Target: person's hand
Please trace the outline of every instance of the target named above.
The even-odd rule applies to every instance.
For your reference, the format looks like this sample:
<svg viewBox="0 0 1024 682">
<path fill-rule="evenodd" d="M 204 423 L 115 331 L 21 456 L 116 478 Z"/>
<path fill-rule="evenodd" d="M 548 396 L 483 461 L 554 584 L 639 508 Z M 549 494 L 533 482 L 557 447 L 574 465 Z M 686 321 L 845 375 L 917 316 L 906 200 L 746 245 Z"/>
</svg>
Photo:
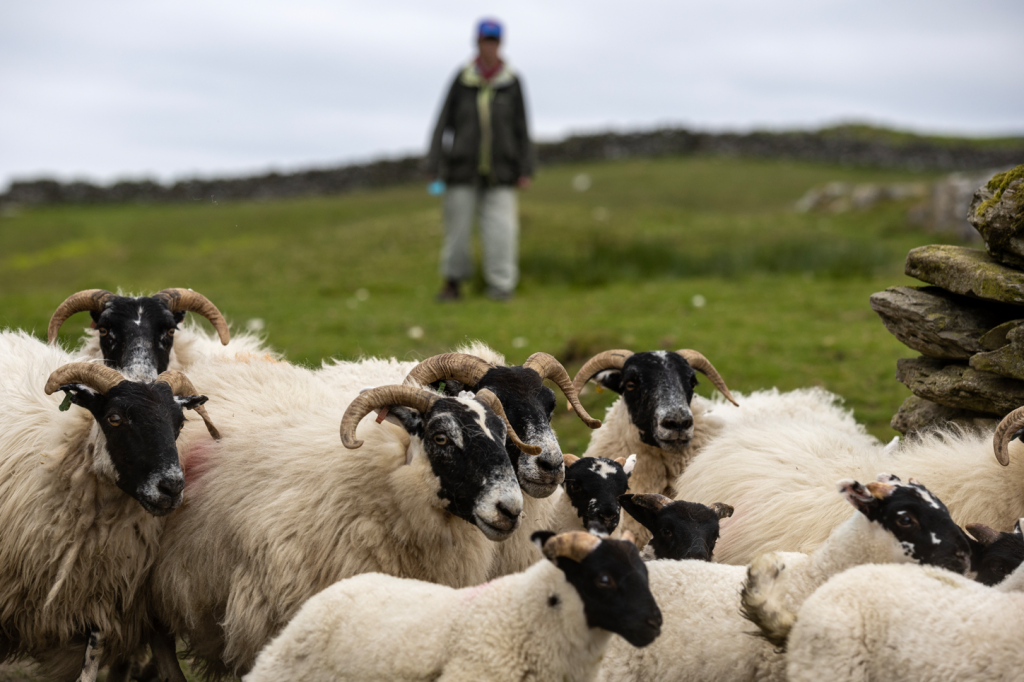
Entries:
<svg viewBox="0 0 1024 682">
<path fill-rule="evenodd" d="M 517 183 L 517 188 L 524 190 L 529 188 L 532 182 L 530 176 L 522 176 L 518 178 Z"/>
</svg>

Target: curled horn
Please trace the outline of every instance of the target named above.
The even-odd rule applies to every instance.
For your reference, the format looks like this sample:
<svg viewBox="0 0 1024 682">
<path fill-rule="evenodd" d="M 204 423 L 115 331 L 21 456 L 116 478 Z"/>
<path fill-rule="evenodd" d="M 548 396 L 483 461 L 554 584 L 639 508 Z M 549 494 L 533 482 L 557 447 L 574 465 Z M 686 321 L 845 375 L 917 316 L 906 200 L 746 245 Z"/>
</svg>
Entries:
<svg viewBox="0 0 1024 682">
<path fill-rule="evenodd" d="M 580 563 L 601 541 L 601 539 L 589 533 L 581 531 L 575 531 L 558 535 L 551 538 L 544 544 L 542 552 L 547 559 L 555 561 L 557 557 L 565 557 Z"/>
<path fill-rule="evenodd" d="M 476 398 L 490 407 L 492 411 L 504 421 L 509 438 L 520 450 L 528 455 L 534 456 L 538 455 L 543 451 L 540 446 L 527 444 L 520 440 L 505 414 L 502 404 L 496 395 L 488 389 L 482 389 L 475 394 Z"/>
<path fill-rule="evenodd" d="M 340 428 L 341 440 L 347 449 L 357 449 L 364 443 L 356 438 L 355 433 L 360 420 L 373 410 L 387 406 L 402 405 L 410 407 L 424 413 L 441 397 L 436 394 L 422 389 L 409 386 L 388 385 L 368 390 L 356 397 L 346 410 L 342 419 Z"/>
<path fill-rule="evenodd" d="M 990 545 L 1001 538 L 1001 533 L 984 524 L 978 523 L 966 524 L 966 530 L 979 542 L 985 546 Z"/>
<path fill-rule="evenodd" d="M 230 338 L 230 334 L 226 320 L 214 304 L 203 295 L 189 289 L 177 288 L 169 288 L 156 293 L 151 297 L 164 303 L 171 312 L 181 312 L 185 311 L 197 313 L 207 318 L 215 328 L 223 345 L 228 345 Z"/>
<path fill-rule="evenodd" d="M 1009 462 L 1009 454 L 1008 449 L 1010 441 L 1014 438 L 1018 431 L 1024 428 L 1024 407 L 1020 407 L 1007 414 L 996 428 L 993 439 L 994 450 L 996 458 L 1002 466 L 1008 466 Z"/>
<path fill-rule="evenodd" d="M 63 323 L 70 317 L 79 312 L 85 311 L 100 312 L 109 300 L 117 296 L 111 292 L 103 289 L 91 289 L 77 292 L 68 297 L 56 310 L 51 317 L 48 327 L 48 342 L 52 344 L 56 341 L 59 330 Z"/>
<path fill-rule="evenodd" d="M 472 355 L 461 353 L 445 353 L 428 358 L 413 368 L 404 381 L 403 385 L 424 386 L 443 379 L 449 379 L 458 381 L 470 387 L 474 387 L 493 366 L 482 359 Z"/>
<path fill-rule="evenodd" d="M 111 389 L 127 379 L 118 371 L 98 363 L 74 362 L 63 366 L 52 372 L 45 386 L 45 394 L 50 395 L 59 390 L 61 386 L 73 383 L 80 383 L 90 387 L 101 394 L 105 394 Z"/>
<path fill-rule="evenodd" d="M 174 395 L 183 397 L 200 395 L 200 394 L 185 374 L 175 370 L 167 370 L 159 375 L 156 381 L 168 384 L 171 388 Z M 216 440 L 221 440 L 221 435 L 213 423 L 203 405 L 196 405 L 193 409 L 202 419 L 210 435 Z"/>
<path fill-rule="evenodd" d="M 601 421 L 590 416 L 579 402 L 577 389 L 575 388 L 566 371 L 559 361 L 548 353 L 538 352 L 530 356 L 522 366 L 536 371 L 542 379 L 548 379 L 554 382 L 559 387 L 578 416 L 589 428 L 595 429 L 601 426 Z"/>
<path fill-rule="evenodd" d="M 711 363 L 704 355 L 697 351 L 689 349 L 681 349 L 675 352 L 682 357 L 695 369 L 705 374 L 722 394 L 732 403 L 738 407 L 738 404 L 731 394 L 723 379 Z"/>
<path fill-rule="evenodd" d="M 616 349 L 602 352 L 596 355 L 586 362 L 576 375 L 573 381 L 573 386 L 577 393 L 582 390 L 583 386 L 596 374 L 607 369 L 621 369 L 628 358 L 633 354 L 632 350 Z"/>
</svg>

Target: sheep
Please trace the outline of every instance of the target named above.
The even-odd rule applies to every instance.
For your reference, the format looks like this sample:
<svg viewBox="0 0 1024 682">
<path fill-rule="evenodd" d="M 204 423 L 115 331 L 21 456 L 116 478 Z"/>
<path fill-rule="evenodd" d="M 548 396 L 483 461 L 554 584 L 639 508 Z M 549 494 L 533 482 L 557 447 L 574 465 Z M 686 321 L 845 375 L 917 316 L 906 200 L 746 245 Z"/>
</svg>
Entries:
<svg viewBox="0 0 1024 682">
<path fill-rule="evenodd" d="M 552 509 L 546 521 L 547 527 L 559 533 L 577 530 L 584 530 L 600 536 L 614 536 L 620 521 L 621 509 L 619 498 L 628 488 L 629 479 L 636 462 L 636 455 L 610 460 L 599 458 L 579 458 L 570 454 L 564 454 L 565 476 L 561 487 L 552 497 Z"/>
<path fill-rule="evenodd" d="M 1021 530 L 1021 524 L 1024 519 L 1019 519 L 1015 525 L 1013 532 L 999 532 L 983 524 L 968 524 L 967 529 L 976 539 L 968 538 L 972 550 L 971 571 L 975 580 L 985 585 L 992 586 L 1000 583 L 1024 561 L 1024 537 Z"/>
<path fill-rule="evenodd" d="M 964 431 L 953 425 L 887 446 L 815 415 L 764 414 L 730 421 L 726 430 L 705 447 L 676 481 L 677 496 L 686 499 L 728 499 L 736 509 L 733 517 L 723 522 L 717 553 L 718 561 L 744 565 L 766 551 L 813 551 L 844 518 L 844 508 L 822 488 L 829 481 L 844 477 L 862 477 L 882 469 L 926 480 L 935 494 L 948 502 L 957 523 L 983 523 L 995 528 L 1009 527 L 1024 514 L 1024 463 L 1019 442 L 1010 443 L 1009 452 L 1014 455 L 1004 469 L 992 456 L 992 432 Z M 781 497 L 775 492 L 783 485 L 790 493 Z"/>
<path fill-rule="evenodd" d="M 202 405 L 207 401 L 182 373 L 163 372 L 153 384 L 130 381 L 117 371 L 99 364 L 71 362 L 72 356 L 23 332 L 0 331 L 0 487 L 0 660 L 26 656 L 39 660 L 44 677 L 65 680 L 81 672 L 80 680 L 93 680 L 99 664 L 134 651 L 146 622 L 142 588 L 153 561 L 166 516 L 181 504 L 184 480 L 178 457 L 178 444 L 210 439 L 185 423 L 182 409 L 193 409 L 209 419 Z M 57 390 L 65 392 L 65 411 L 58 410 Z M 211 435 L 217 431 L 207 422 Z"/>
<path fill-rule="evenodd" d="M 783 680 L 783 659 L 766 640 L 750 636 L 750 627 L 741 614 L 740 590 L 747 575 L 747 568 L 692 560 L 647 562 L 651 589 L 666 615 L 661 638 L 644 650 L 633 650 L 613 641 L 605 657 L 600 678 L 607 681 L 700 679 L 717 680 Z M 840 497 L 857 509 L 812 555 L 791 554 L 775 555 L 783 577 L 770 583 L 769 598 L 759 602 L 751 598 L 741 606 L 770 613 L 775 603 L 797 604 L 831 576 L 859 563 L 926 561 L 966 571 L 969 549 L 961 530 L 952 521 L 941 503 L 936 507 L 926 489 L 916 483 L 904 484 L 884 474 L 866 486 L 850 479 L 838 482 Z"/>
<path fill-rule="evenodd" d="M 103 359 L 106 364 L 136 381 L 154 380 L 160 373 L 168 369 L 186 370 L 194 361 L 211 354 L 234 354 L 240 352 L 265 353 L 262 342 L 253 335 L 243 334 L 232 342 L 227 322 L 216 306 L 204 296 L 189 289 L 173 288 L 163 290 L 151 296 L 122 296 L 103 289 L 84 290 L 69 296 L 54 312 L 49 323 L 47 334 L 49 343 L 56 343 L 60 327 L 70 316 L 89 310 L 95 332 L 90 333 L 78 354 L 83 359 Z M 222 345 L 229 348 L 220 351 L 211 337 L 197 325 L 178 326 L 189 311 L 203 315 L 211 322 Z"/>
<path fill-rule="evenodd" d="M 183 453 L 187 503 L 168 523 L 151 580 L 153 609 L 174 635 L 182 636 L 211 674 L 248 671 L 260 649 L 293 617 L 304 601 L 337 580 L 373 571 L 460 587 L 482 583 L 493 560 L 495 542 L 507 538 L 521 522 L 522 494 L 504 446 L 507 428 L 499 401 L 486 389 L 449 399 L 429 390 L 408 386 L 380 386 L 348 399 L 340 389 L 328 387 L 313 370 L 254 358 L 233 362 L 212 358 L 191 368 L 221 405 L 223 440 Z M 368 419 L 356 430 L 364 415 L 388 408 L 385 424 Z M 342 449 L 337 443 L 337 410 L 344 406 Z"/>
<path fill-rule="evenodd" d="M 484 585 L 461 590 L 379 574 L 367 574 L 339 582 L 310 599 L 282 633 L 261 654 L 245 682 L 264 682 L 293 679 L 315 682 L 354 680 L 518 681 L 526 679 L 546 681 L 593 680 L 612 633 L 620 634 L 633 646 L 648 646 L 660 633 L 662 615 L 647 585 L 647 573 L 634 544 L 624 540 L 601 539 L 581 531 L 562 535 L 540 531 L 532 536 L 546 557 L 522 573 L 509 575 Z"/>
<path fill-rule="evenodd" d="M 631 488 L 637 492 L 673 496 L 672 483 L 694 455 L 721 430 L 722 422 L 709 414 L 712 403 L 694 394 L 696 370 L 705 374 L 725 397 L 736 404 L 727 386 L 713 366 L 703 355 L 695 351 L 683 349 L 673 353 L 662 351 L 634 353 L 627 350 L 609 350 L 595 356 L 586 362 L 576 375 L 573 385 L 578 394 L 591 378 L 601 386 L 622 395 L 608 410 L 603 428 L 595 432 L 583 457 L 614 458 L 629 453 L 638 453 L 638 466 L 632 475 Z M 631 517 L 623 520 L 624 526 L 636 535 L 641 546 L 649 540 L 651 534 Z"/>
<path fill-rule="evenodd" d="M 830 580 L 804 602 L 789 638 L 786 668 L 789 680 L 795 682 L 827 680 L 840 682 L 902 680 L 980 682 L 1020 680 L 1024 657 L 1020 644 L 1020 633 L 1024 626 L 1024 568 L 1020 568 L 1003 583 L 995 587 L 985 586 L 940 568 L 920 566 L 867 566 L 856 567 Z"/>
<path fill-rule="evenodd" d="M 520 366 L 504 366 L 504 358 L 482 344 L 476 343 L 465 349 L 470 352 L 438 355 L 428 359 L 409 372 L 405 384 L 420 386 L 445 382 L 445 392 L 486 388 L 495 393 L 504 407 L 515 432 L 520 433 L 529 446 L 509 438 L 505 446 L 525 496 L 523 527 L 507 542 L 500 544 L 489 578 L 525 570 L 541 557 L 529 539 L 532 532 L 543 529 L 548 519 L 554 512 L 554 500 L 550 499 L 564 478 L 563 455 L 550 422 L 555 406 L 555 393 L 542 384 L 545 379 L 553 381 L 562 391 L 581 420 L 591 428 L 598 428 L 602 422 L 590 417 L 579 402 L 577 393 L 566 371 L 554 357 L 546 353 L 534 353 Z"/>
<path fill-rule="evenodd" d="M 655 493 L 621 495 L 618 500 L 627 513 L 648 529 L 652 538 L 645 548 L 643 553 L 645 560 L 664 559 L 682 560 L 689 559 L 711 561 L 719 533 L 719 521 L 732 515 L 733 507 L 723 503 L 715 503 L 710 506 L 686 501 L 676 501 Z"/>
</svg>

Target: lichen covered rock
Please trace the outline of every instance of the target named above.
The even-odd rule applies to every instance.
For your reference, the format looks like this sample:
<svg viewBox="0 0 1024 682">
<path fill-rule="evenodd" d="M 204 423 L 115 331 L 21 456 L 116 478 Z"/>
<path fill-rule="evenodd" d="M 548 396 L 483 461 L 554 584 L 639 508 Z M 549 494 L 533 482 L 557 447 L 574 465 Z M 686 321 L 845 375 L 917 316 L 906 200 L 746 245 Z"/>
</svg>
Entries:
<svg viewBox="0 0 1024 682">
<path fill-rule="evenodd" d="M 968 359 L 975 353 L 986 350 L 981 343 L 982 337 L 1005 321 L 1024 313 L 1011 306 L 989 303 L 954 295 L 936 287 L 893 287 L 870 296 L 871 307 L 880 317 L 888 330 L 903 344 L 927 356 L 952 359 Z"/>
<path fill-rule="evenodd" d="M 996 415 L 949 407 L 912 395 L 905 400 L 889 425 L 895 430 L 907 435 L 930 428 L 941 428 L 954 424 L 966 429 L 982 430 L 994 428 L 1000 417 Z"/>
<path fill-rule="evenodd" d="M 970 358 L 969 364 L 972 368 L 1015 379 L 1024 380 L 1024 326 L 1015 326 L 1006 335 L 1007 344 L 994 351 L 979 353 Z"/>
<path fill-rule="evenodd" d="M 977 370 L 961 363 L 950 364 L 934 358 L 920 357 L 898 360 L 896 378 L 907 386 L 915 395 L 945 406 L 985 413 L 1004 415 L 1024 404 L 1024 382 Z"/>
<path fill-rule="evenodd" d="M 975 193 L 967 218 L 983 237 L 989 254 L 997 261 L 1018 268 L 1024 268 L 1024 164 L 1013 169 L 996 175 Z"/>
<path fill-rule="evenodd" d="M 964 247 L 945 245 L 929 245 L 916 248 L 909 252 L 905 266 L 905 271 L 907 275 L 962 295 L 1017 305 L 1024 305 L 1024 274 L 997 262 L 986 252 Z"/>
</svg>

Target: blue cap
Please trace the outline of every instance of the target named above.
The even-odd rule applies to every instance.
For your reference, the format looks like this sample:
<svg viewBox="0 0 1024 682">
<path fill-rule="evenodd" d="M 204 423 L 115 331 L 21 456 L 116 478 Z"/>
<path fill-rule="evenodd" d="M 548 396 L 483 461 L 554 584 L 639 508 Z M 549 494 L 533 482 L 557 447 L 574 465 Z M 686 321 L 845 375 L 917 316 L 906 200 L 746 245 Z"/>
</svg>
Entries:
<svg viewBox="0 0 1024 682">
<path fill-rule="evenodd" d="M 482 19 L 478 25 L 478 39 L 490 38 L 501 41 L 502 27 L 498 21 L 491 19 Z"/>
</svg>

